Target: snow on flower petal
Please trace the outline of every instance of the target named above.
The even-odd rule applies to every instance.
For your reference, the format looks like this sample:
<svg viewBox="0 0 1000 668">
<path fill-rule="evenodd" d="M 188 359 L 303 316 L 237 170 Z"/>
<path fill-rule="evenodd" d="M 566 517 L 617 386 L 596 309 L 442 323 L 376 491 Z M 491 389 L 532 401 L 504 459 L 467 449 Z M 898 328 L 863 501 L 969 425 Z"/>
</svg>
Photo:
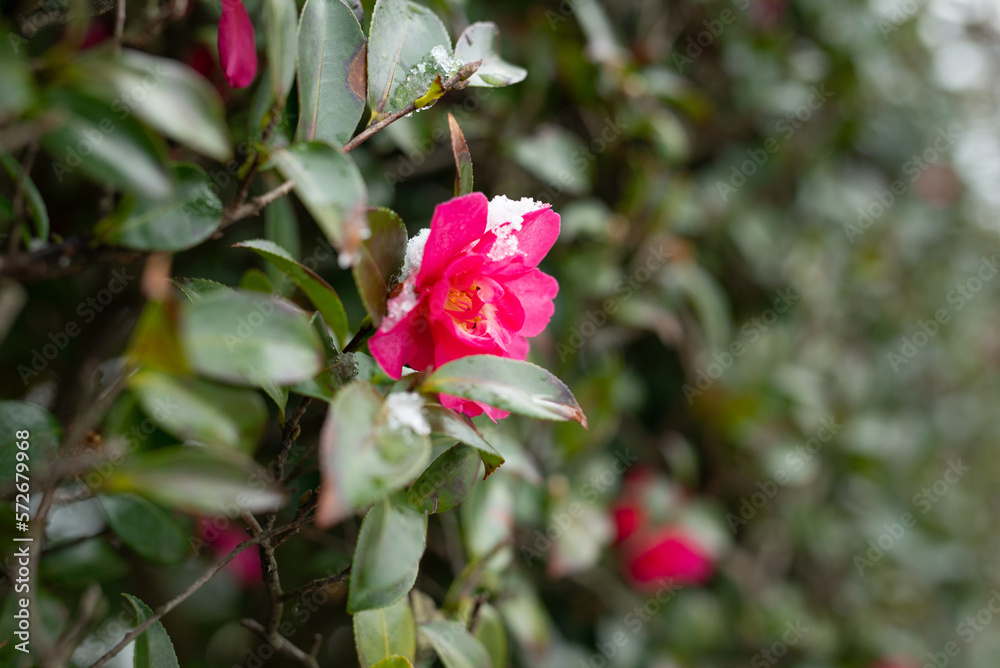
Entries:
<svg viewBox="0 0 1000 668">
<path fill-rule="evenodd" d="M 499 195 L 489 202 L 482 193 L 471 193 L 436 206 L 429 230 L 424 230 L 409 241 L 399 287 L 387 302 L 387 316 L 369 342 L 369 351 L 390 377 L 399 378 L 404 364 L 419 370 L 438 367 L 455 359 L 474 354 L 489 354 L 520 360 L 527 358 L 529 337 L 537 335 L 545 328 L 554 311 L 553 300 L 559 290 L 556 280 L 535 268 L 559 235 L 559 217 L 545 204 L 526 198 L 515 201 Z M 494 420 L 506 416 L 507 412 L 476 402 L 442 396 L 443 404 L 472 416 L 485 412 Z"/>
</svg>

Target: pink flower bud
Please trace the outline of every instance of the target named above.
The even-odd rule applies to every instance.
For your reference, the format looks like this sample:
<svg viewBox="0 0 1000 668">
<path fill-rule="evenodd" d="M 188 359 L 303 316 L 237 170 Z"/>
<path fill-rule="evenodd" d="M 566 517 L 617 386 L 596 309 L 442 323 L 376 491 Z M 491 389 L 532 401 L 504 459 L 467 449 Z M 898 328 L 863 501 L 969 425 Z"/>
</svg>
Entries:
<svg viewBox="0 0 1000 668">
<path fill-rule="evenodd" d="M 244 88 L 251 84 L 257 72 L 257 59 L 254 29 L 246 10 L 241 0 L 222 0 L 222 12 L 219 24 L 218 41 L 220 61 L 227 80 L 234 88 Z"/>
</svg>

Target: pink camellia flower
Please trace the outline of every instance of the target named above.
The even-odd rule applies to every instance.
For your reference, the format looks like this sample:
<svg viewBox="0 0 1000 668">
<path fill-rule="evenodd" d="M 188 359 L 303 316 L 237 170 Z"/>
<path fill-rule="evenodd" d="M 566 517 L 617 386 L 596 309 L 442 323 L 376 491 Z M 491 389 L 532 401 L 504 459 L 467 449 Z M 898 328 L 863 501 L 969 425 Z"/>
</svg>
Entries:
<svg viewBox="0 0 1000 668">
<path fill-rule="evenodd" d="M 220 529 L 215 526 L 211 518 L 203 518 L 201 529 L 203 539 L 211 546 L 215 559 L 219 559 L 230 553 L 237 545 L 248 537 L 245 533 L 233 527 L 229 527 L 225 518 L 215 518 L 223 521 L 224 528 Z M 262 581 L 262 571 L 257 549 L 246 549 L 230 561 L 224 568 L 243 588 L 252 588 L 258 586 Z"/>
<path fill-rule="evenodd" d="M 623 553 L 623 567 L 630 578 L 639 586 L 651 585 L 665 579 L 681 584 L 702 584 L 708 581 L 714 569 L 714 563 L 707 549 L 699 543 L 696 538 L 679 525 L 662 528 L 634 535 L 625 543 Z"/>
<path fill-rule="evenodd" d="M 369 351 L 389 376 L 400 379 L 404 364 L 418 370 L 436 367 L 465 356 L 483 353 L 525 361 L 529 346 L 527 339 L 540 333 L 547 325 L 554 311 L 553 299 L 559 290 L 556 280 L 536 268 L 559 235 L 560 217 L 545 204 L 526 198 L 514 202 L 501 195 L 488 202 L 483 193 L 471 193 L 437 205 L 429 227 L 409 241 L 399 289 L 388 301 L 387 315 L 369 342 Z M 508 416 L 508 412 L 477 402 L 441 395 L 441 404 L 471 416 L 485 413 L 494 420 Z"/>
<path fill-rule="evenodd" d="M 222 9 L 218 33 L 218 47 L 221 65 L 227 80 L 233 88 L 243 88 L 249 86 L 255 78 L 258 64 L 256 50 L 254 29 L 246 10 L 241 0 L 222 0 Z"/>
</svg>

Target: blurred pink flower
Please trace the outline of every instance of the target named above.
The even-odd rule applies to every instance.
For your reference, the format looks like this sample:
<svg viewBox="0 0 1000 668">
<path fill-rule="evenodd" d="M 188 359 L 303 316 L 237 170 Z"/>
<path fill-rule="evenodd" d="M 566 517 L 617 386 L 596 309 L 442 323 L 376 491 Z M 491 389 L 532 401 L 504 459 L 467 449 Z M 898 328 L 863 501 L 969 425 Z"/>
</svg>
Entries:
<svg viewBox="0 0 1000 668">
<path fill-rule="evenodd" d="M 652 584 L 664 578 L 681 584 L 702 584 L 708 581 L 714 569 L 714 563 L 707 550 L 690 534 L 682 526 L 672 526 L 638 533 L 632 536 L 623 546 L 622 555 L 624 568 L 630 578 L 638 585 Z"/>
<path fill-rule="evenodd" d="M 387 303 L 388 314 L 369 343 L 369 351 L 390 377 L 400 378 L 404 364 L 418 370 L 437 367 L 464 356 L 482 354 L 525 360 L 529 346 L 527 338 L 539 334 L 547 325 L 554 311 L 553 299 L 559 290 L 556 280 L 536 268 L 554 243 L 560 231 L 560 217 L 545 204 L 526 198 L 514 202 L 501 195 L 488 202 L 483 193 L 471 193 L 436 206 L 430 227 L 410 240 L 400 286 Z M 508 412 L 477 402 L 441 395 L 442 404 L 471 416 L 485 413 L 494 420 L 507 416 Z"/>
<path fill-rule="evenodd" d="M 219 24 L 218 37 L 218 47 L 221 65 L 227 80 L 233 88 L 243 88 L 249 86 L 255 78 L 258 64 L 256 50 L 254 28 L 241 0 L 222 0 L 222 12 Z"/>
<path fill-rule="evenodd" d="M 213 525 L 212 518 L 202 518 L 202 537 L 212 548 L 216 559 L 220 559 L 231 552 L 238 544 L 247 539 L 247 534 L 234 527 L 229 527 L 228 520 L 222 519 L 226 521 L 226 528 L 220 530 Z M 245 588 L 258 586 L 262 581 L 262 572 L 257 548 L 250 548 L 243 551 L 234 558 L 223 569 Z"/>
</svg>

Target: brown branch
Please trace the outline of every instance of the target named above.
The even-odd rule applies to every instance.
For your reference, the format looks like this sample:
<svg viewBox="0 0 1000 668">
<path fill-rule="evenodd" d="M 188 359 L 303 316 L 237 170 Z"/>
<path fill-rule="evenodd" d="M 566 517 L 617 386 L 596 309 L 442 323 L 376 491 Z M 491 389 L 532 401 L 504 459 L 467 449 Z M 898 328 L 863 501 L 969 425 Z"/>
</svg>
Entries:
<svg viewBox="0 0 1000 668">
<path fill-rule="evenodd" d="M 242 626 L 255 633 L 268 643 L 277 651 L 282 652 L 298 661 L 303 665 L 312 668 L 320 668 L 315 656 L 314 650 L 319 650 L 314 638 L 314 645 L 310 653 L 306 653 L 291 642 L 276 632 L 270 633 L 258 622 L 253 619 L 243 619 Z"/>
<path fill-rule="evenodd" d="M 325 588 L 331 584 L 342 582 L 349 578 L 351 571 L 351 566 L 348 567 L 336 574 L 326 577 L 317 579 L 293 590 L 282 594 L 282 601 L 286 602 L 300 598 L 317 590 Z"/>
<path fill-rule="evenodd" d="M 208 582 L 242 551 L 259 544 L 261 541 L 272 538 L 281 538 L 286 540 L 297 532 L 308 520 L 308 513 L 300 510 L 295 519 L 289 524 L 269 532 L 264 532 L 239 544 L 230 552 L 212 566 L 193 583 L 179 595 L 158 608 L 153 615 L 142 622 L 134 629 L 125 635 L 120 642 L 97 660 L 90 668 L 99 668 L 103 666 L 126 646 L 134 640 L 156 622 L 186 600 Z"/>
<path fill-rule="evenodd" d="M 48 668 L 61 668 L 66 665 L 76 647 L 92 621 L 102 594 L 100 586 L 96 584 L 91 584 L 81 598 L 78 607 L 75 621 L 67 627 L 58 640 L 50 658 L 47 664 Z"/>
</svg>

